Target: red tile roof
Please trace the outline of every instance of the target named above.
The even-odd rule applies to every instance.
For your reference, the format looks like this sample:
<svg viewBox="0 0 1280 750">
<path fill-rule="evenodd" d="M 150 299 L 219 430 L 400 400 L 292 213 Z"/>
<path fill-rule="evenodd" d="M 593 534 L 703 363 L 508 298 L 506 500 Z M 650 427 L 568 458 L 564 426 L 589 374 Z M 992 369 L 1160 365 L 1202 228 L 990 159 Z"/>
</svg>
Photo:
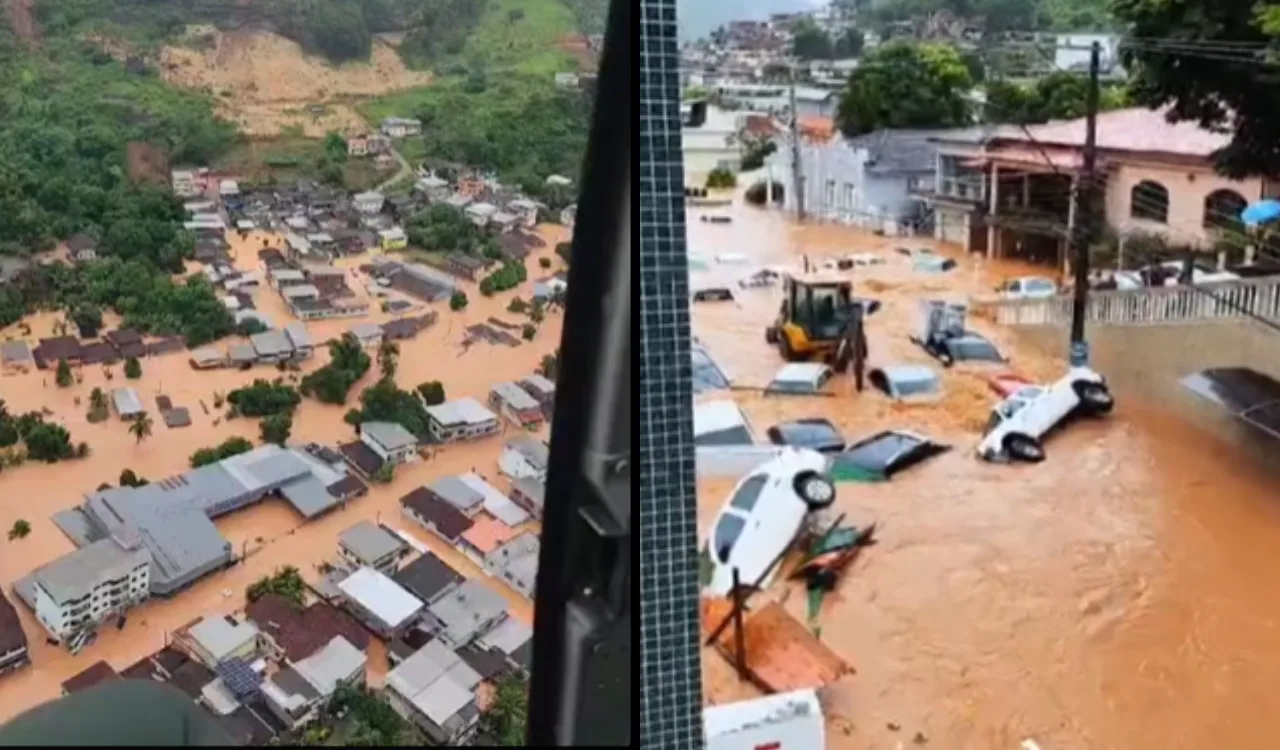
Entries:
<svg viewBox="0 0 1280 750">
<path fill-rule="evenodd" d="M 315 653 L 339 635 L 361 650 L 367 649 L 370 639 L 369 633 L 350 616 L 326 603 L 316 602 L 302 610 L 286 599 L 272 594 L 267 594 L 252 602 L 246 607 L 246 616 L 283 649 L 289 661 L 296 662 Z"/>
</svg>

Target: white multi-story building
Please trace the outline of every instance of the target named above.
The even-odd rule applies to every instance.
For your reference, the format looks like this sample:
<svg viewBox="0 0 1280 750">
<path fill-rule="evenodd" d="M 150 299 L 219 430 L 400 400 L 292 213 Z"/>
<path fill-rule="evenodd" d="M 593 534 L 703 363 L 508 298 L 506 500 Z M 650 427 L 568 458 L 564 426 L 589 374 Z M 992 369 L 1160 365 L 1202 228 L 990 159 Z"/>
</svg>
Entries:
<svg viewBox="0 0 1280 750">
<path fill-rule="evenodd" d="M 94 625 L 122 613 L 149 597 L 151 554 L 140 542 L 124 542 L 113 536 L 88 545 L 38 568 L 31 576 L 33 607 L 38 620 L 54 637 L 75 647 L 74 640 Z"/>
</svg>

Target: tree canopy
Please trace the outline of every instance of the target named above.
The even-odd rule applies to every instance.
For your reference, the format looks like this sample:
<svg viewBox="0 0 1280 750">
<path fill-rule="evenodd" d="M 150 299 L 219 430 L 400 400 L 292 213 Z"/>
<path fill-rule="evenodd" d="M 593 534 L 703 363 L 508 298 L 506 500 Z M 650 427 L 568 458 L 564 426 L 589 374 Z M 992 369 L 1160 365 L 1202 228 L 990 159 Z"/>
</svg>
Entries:
<svg viewBox="0 0 1280 750">
<path fill-rule="evenodd" d="M 1056 119 L 1073 119 L 1085 116 L 1087 105 L 1088 81 L 1084 76 L 1065 71 L 1058 71 L 1037 79 L 1031 86 L 1005 81 L 991 81 L 986 84 L 987 101 L 984 110 L 984 120 L 995 123 L 1017 123 L 1021 124 L 1040 123 Z M 1109 85 L 1100 88 L 1099 110 L 1106 111 L 1121 108 L 1128 105 L 1126 90 L 1121 86 Z"/>
<path fill-rule="evenodd" d="M 885 128 L 941 128 L 962 126 L 969 122 L 971 107 L 968 97 L 973 81 L 967 66 L 954 48 L 944 45 L 895 41 L 880 46 L 865 56 L 863 64 L 851 74 L 846 91 L 840 102 L 837 119 L 841 131 L 848 136 L 855 136 Z"/>
<path fill-rule="evenodd" d="M 255 379 L 251 385 L 227 393 L 227 401 L 236 408 L 240 414 L 250 417 L 263 417 L 281 414 L 289 414 L 301 403 L 301 396 L 295 388 L 283 382 L 273 382 L 262 379 Z"/>
<path fill-rule="evenodd" d="M 306 585 L 297 567 L 287 565 L 277 569 L 272 575 L 262 577 L 249 586 L 246 590 L 246 600 L 253 602 L 267 594 L 273 594 L 288 600 L 300 608 L 305 603 Z"/>
<path fill-rule="evenodd" d="M 323 367 L 304 376 L 300 384 L 300 390 L 303 395 L 312 396 L 323 403 L 343 405 L 351 388 L 372 366 L 372 360 L 354 337 L 348 335 L 329 344 L 330 362 Z"/>
<path fill-rule="evenodd" d="M 198 468 L 252 450 L 253 446 L 251 442 L 243 437 L 233 436 L 225 440 L 220 444 L 212 448 L 203 448 L 196 451 L 190 457 L 190 468 Z"/>
<path fill-rule="evenodd" d="M 1280 113 L 1273 104 L 1280 99 L 1280 82 L 1249 53 L 1200 53 L 1165 45 L 1138 44 L 1126 49 L 1126 62 L 1131 74 L 1131 90 L 1135 102 L 1150 107 L 1168 107 L 1171 118 L 1198 123 L 1205 128 L 1223 128 L 1232 134 L 1231 144 L 1214 154 L 1215 165 L 1221 173 L 1234 178 L 1280 173 Z M 1201 46 L 1216 42 L 1233 45 L 1232 49 L 1275 42 L 1280 36 L 1280 3 L 1210 2 L 1206 0 L 1187 0 L 1178 3 L 1143 0 L 1114 0 L 1113 11 L 1134 37 L 1191 39 Z"/>
</svg>

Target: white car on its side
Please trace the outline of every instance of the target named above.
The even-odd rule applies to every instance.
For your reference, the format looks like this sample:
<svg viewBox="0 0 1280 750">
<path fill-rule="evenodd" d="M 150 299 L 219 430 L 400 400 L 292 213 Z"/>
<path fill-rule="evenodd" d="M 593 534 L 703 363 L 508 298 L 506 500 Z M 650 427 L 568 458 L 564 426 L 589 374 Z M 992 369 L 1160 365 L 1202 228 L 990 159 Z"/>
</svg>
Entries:
<svg viewBox="0 0 1280 750">
<path fill-rule="evenodd" d="M 835 499 L 835 487 L 828 475 L 829 458 L 814 450 L 784 447 L 776 457 L 756 467 L 735 486 L 710 528 L 708 539 L 704 542 L 703 560 L 710 568 L 704 575 L 706 593 L 722 597 L 732 594 L 735 567 L 741 586 L 766 585 L 778 566 L 774 563 L 794 541 L 809 513 L 830 506 Z"/>
<path fill-rule="evenodd" d="M 1111 411 L 1115 403 L 1103 376 L 1088 368 L 1075 366 L 1062 378 L 1049 385 L 1028 385 L 1016 390 L 993 409 L 983 436 L 977 448 L 978 457 L 990 461 L 1013 461 L 1039 462 L 1045 457 L 1041 439 L 1072 414 L 1102 415 Z"/>
</svg>

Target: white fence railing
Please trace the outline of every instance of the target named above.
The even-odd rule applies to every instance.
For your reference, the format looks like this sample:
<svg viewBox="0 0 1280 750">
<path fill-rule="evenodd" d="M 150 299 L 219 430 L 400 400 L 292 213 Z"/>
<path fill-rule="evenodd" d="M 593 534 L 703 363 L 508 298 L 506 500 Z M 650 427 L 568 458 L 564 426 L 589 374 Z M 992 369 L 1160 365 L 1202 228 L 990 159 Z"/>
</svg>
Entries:
<svg viewBox="0 0 1280 750">
<path fill-rule="evenodd" d="M 1251 316 L 1280 321 L 1280 278 L 1267 278 L 1222 283 L 1122 291 L 1090 292 L 1086 308 L 1086 322 L 1107 325 L 1153 325 L 1247 318 Z M 1069 294 L 1041 300 L 1022 300 L 974 301 L 974 311 L 985 314 L 999 324 L 1009 326 L 1064 325 L 1071 321 L 1073 301 Z"/>
</svg>

